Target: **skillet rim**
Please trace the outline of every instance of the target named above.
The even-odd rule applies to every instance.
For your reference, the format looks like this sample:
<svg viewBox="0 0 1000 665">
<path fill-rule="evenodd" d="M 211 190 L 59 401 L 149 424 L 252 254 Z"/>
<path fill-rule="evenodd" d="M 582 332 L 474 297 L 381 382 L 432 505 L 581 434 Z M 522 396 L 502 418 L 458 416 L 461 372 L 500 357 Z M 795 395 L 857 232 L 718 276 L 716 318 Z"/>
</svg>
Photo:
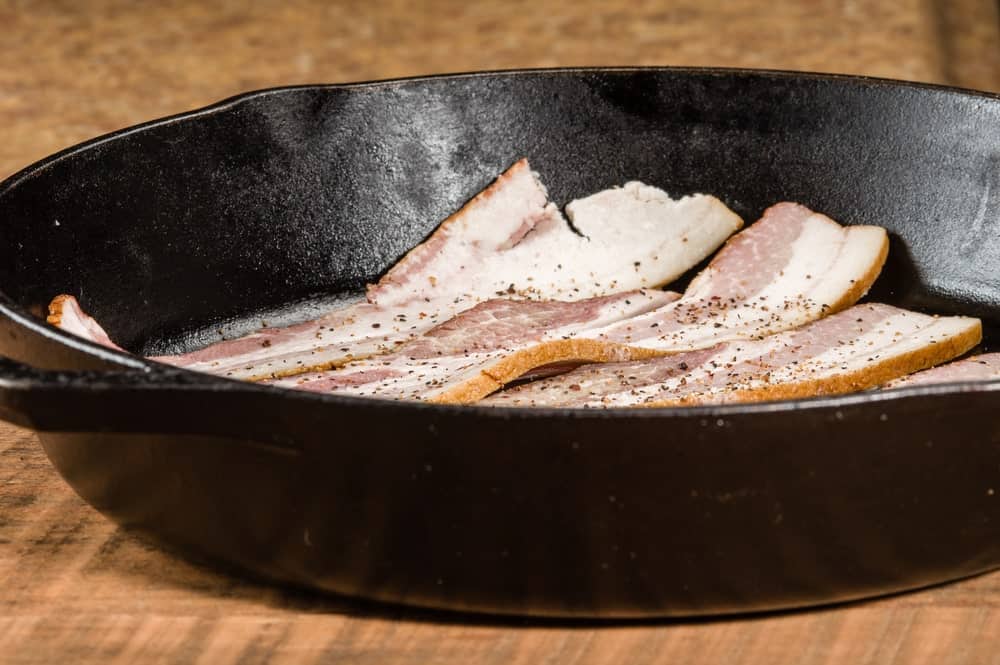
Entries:
<svg viewBox="0 0 1000 665">
<path fill-rule="evenodd" d="M 392 406 L 396 408 L 426 410 L 444 415 L 460 414 L 507 419 L 530 417 L 613 418 L 624 416 L 638 418 L 715 417 L 751 416 L 813 409 L 840 408 L 917 397 L 1000 391 L 1000 380 L 954 382 L 899 388 L 886 391 L 871 390 L 855 393 L 769 401 L 701 406 L 584 408 L 524 407 L 440 404 L 300 391 L 213 375 L 168 365 L 105 347 L 62 330 L 31 314 L 0 290 L 0 315 L 39 336 L 94 358 L 143 374 L 198 376 L 200 386 L 216 391 L 244 390 L 317 401 L 346 408 L 368 406 Z M 445 73 L 339 83 L 312 83 L 269 87 L 242 92 L 198 108 L 145 121 L 103 134 L 67 147 L 22 168 L 0 182 L 0 200 L 19 185 L 54 165 L 100 145 L 151 129 L 221 113 L 250 100 L 293 91 L 338 89 L 355 90 L 398 86 L 428 81 L 577 74 L 636 73 L 664 73 L 684 75 L 740 76 L 767 79 L 794 79 L 834 81 L 847 85 L 913 89 L 983 99 L 1000 104 L 1000 94 L 950 85 L 862 75 L 760 68 L 659 66 L 521 68 Z M 51 377 L 78 374 L 72 371 L 54 370 L 41 375 L 44 382 Z M 101 386 L 101 382 L 79 377 L 90 388 Z M 195 385 L 181 381 L 177 386 L 189 390 Z"/>
</svg>

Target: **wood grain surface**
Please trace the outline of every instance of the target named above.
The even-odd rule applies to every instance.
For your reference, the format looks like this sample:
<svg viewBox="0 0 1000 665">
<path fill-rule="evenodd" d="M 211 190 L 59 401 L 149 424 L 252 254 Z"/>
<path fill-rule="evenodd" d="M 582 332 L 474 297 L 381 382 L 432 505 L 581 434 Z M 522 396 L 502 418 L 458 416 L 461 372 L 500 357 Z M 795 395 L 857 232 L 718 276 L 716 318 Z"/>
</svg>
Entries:
<svg viewBox="0 0 1000 665">
<path fill-rule="evenodd" d="M 996 3 L 989 0 L 872 0 L 631 2 L 510 0 L 503 3 L 391 1 L 209 3 L 177 0 L 157 3 L 0 0 L 0 178 L 71 143 L 137 122 L 199 106 L 247 89 L 296 83 L 349 81 L 439 72 L 535 66 L 668 64 L 784 68 L 886 76 L 1000 90 L 1000 38 Z M 80 500 L 57 476 L 31 432 L 0 424 L 0 663 L 474 663 L 857 663 L 1000 664 L 1000 573 L 913 593 L 849 606 L 758 617 L 709 620 L 605 624 L 502 621 L 379 607 L 259 584 L 176 557 L 117 527 Z"/>
</svg>

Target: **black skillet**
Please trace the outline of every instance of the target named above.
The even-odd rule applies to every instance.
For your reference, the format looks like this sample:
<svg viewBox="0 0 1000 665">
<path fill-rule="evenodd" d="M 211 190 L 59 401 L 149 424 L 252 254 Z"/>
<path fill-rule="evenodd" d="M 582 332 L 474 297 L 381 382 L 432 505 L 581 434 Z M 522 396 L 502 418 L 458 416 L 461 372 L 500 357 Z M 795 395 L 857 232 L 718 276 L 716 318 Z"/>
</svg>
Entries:
<svg viewBox="0 0 1000 665">
<path fill-rule="evenodd" d="M 646 69 L 514 72 L 263 91 L 98 139 L 35 164 L 0 185 L 0 352 L 16 360 L 2 364 L 0 417 L 36 429 L 53 464 L 85 499 L 120 523 L 135 525 L 180 548 L 269 578 L 343 594 L 441 608 L 550 616 L 613 617 L 691 615 L 798 607 L 894 592 L 979 573 L 1000 565 L 1000 383 L 957 385 L 758 405 L 637 411 L 552 411 L 430 406 L 283 391 L 174 370 L 96 347 L 47 326 L 37 315 L 53 294 L 74 293 L 121 344 L 142 353 L 197 342 L 219 324 L 322 295 L 355 292 L 516 159 L 527 155 L 558 203 L 635 178 L 674 193 L 714 192 L 750 222 L 776 200 L 799 201 L 846 223 L 883 225 L 893 233 L 892 255 L 874 296 L 909 308 L 983 316 L 993 345 L 1000 308 L 1000 98 L 985 94 L 872 79 L 746 71 Z"/>
</svg>

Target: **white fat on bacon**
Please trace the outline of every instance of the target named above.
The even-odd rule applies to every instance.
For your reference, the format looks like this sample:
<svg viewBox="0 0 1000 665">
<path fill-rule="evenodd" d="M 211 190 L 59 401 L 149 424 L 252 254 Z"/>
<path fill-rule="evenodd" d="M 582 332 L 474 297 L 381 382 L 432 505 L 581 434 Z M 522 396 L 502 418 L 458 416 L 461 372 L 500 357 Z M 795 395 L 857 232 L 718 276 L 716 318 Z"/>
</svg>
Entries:
<svg viewBox="0 0 1000 665">
<path fill-rule="evenodd" d="M 495 299 L 481 303 L 438 326 L 406 345 L 399 352 L 354 362 L 338 370 L 305 374 L 268 381 L 273 385 L 307 390 L 386 398 L 448 402 L 467 402 L 491 393 L 508 381 L 507 376 L 517 376 L 532 368 L 546 364 L 544 359 L 532 354 L 532 349 L 547 350 L 546 342 L 560 346 L 566 356 L 583 360 L 608 361 L 631 357 L 625 348 L 617 345 L 576 340 L 572 334 L 590 327 L 600 326 L 654 309 L 679 298 L 679 294 L 655 290 L 642 290 L 572 302 Z"/>
<path fill-rule="evenodd" d="M 485 399 L 482 404 L 501 406 L 579 407 L 588 408 L 678 406 L 801 398 L 853 392 L 875 387 L 892 379 L 955 358 L 979 343 L 982 324 L 974 318 L 930 316 L 880 304 L 858 305 L 795 330 L 756 340 L 733 341 L 694 351 L 646 360 L 583 366 L 560 376 L 509 389 Z"/>
<path fill-rule="evenodd" d="M 886 389 L 925 385 L 974 381 L 1000 380 L 1000 353 L 991 353 L 974 356 L 922 371 L 888 383 L 882 387 Z"/>
<path fill-rule="evenodd" d="M 742 226 L 742 220 L 715 197 L 697 194 L 674 200 L 658 189 L 634 182 L 569 203 L 566 210 L 580 233 L 576 234 L 547 196 L 547 192 L 523 158 L 440 226 L 431 236 L 401 259 L 377 284 L 369 287 L 367 302 L 352 304 L 311 321 L 284 328 L 266 328 L 237 339 L 218 342 L 195 352 L 153 358 L 162 362 L 229 377 L 256 380 L 281 377 L 340 366 L 352 360 L 395 351 L 408 340 L 484 300 L 502 295 L 534 299 L 580 300 L 666 284 L 703 259 Z M 56 300 L 50 309 L 55 320 L 67 300 Z"/>
<path fill-rule="evenodd" d="M 436 345 L 432 360 L 418 350 L 426 337 L 405 345 L 391 358 L 374 358 L 362 364 L 353 363 L 330 375 L 312 374 L 298 380 L 279 382 L 283 386 L 381 397 L 446 402 L 473 402 L 541 367 L 559 363 L 603 362 L 644 358 L 699 349 L 730 340 L 759 338 L 806 323 L 849 306 L 868 291 L 887 255 L 886 231 L 876 227 L 845 227 L 796 204 L 780 204 L 769 209 L 760 221 L 733 237 L 726 246 L 693 281 L 682 298 L 602 324 L 598 319 L 552 335 L 526 337 L 517 344 L 473 353 L 467 346 L 471 340 L 494 337 L 493 329 L 510 329 L 503 317 L 516 317 L 518 306 L 511 305 L 494 318 L 459 317 L 443 325 L 454 333 L 451 346 Z"/>
</svg>

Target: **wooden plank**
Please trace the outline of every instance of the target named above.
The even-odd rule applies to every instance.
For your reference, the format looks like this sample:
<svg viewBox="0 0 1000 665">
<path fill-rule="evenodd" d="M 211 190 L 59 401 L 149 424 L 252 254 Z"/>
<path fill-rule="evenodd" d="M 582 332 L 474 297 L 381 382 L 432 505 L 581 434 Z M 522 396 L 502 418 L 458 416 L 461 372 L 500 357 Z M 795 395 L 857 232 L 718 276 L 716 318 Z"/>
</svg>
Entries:
<svg viewBox="0 0 1000 665">
<path fill-rule="evenodd" d="M 277 85 L 360 80 L 451 71 L 548 66 L 617 65 L 701 65 L 813 70 L 946 82 L 947 72 L 986 71 L 967 82 L 997 89 L 995 6 L 990 0 L 894 0 L 734 1 L 674 0 L 632 0 L 622 4 L 597 0 L 559 1 L 511 0 L 501 3 L 470 3 L 457 0 L 321 1 L 199 3 L 189 0 L 139 5 L 119 0 L 95 0 L 82 3 L 0 1 L 0 23 L 13 38 L 0 44 L 0 109 L 5 139 L 0 145 L 0 177 L 75 142 L 127 125 L 203 105 L 245 90 Z"/>
<path fill-rule="evenodd" d="M 282 84 L 355 80 L 448 71 L 534 66 L 667 64 L 766 67 L 859 73 L 1000 89 L 1000 47 L 996 4 L 987 0 L 898 0 L 727 2 L 638 0 L 627 3 L 511 0 L 498 5 L 452 1 L 319 2 L 205 3 L 183 0 L 141 7 L 122 1 L 24 3 L 0 0 L 0 22 L 9 38 L 0 42 L 0 177 L 69 144 L 129 124 L 205 104 L 243 90 Z M 697 660 L 733 663 L 1000 663 L 1000 573 L 911 594 L 838 608 L 737 619 L 607 624 L 501 621 L 384 609 L 248 582 L 175 557 L 118 528 L 81 501 L 56 475 L 31 432 L 0 424 L 0 662 L 18 664 L 62 662 L 287 663 L 351 662 L 356 663 L 670 663 Z"/>
</svg>

